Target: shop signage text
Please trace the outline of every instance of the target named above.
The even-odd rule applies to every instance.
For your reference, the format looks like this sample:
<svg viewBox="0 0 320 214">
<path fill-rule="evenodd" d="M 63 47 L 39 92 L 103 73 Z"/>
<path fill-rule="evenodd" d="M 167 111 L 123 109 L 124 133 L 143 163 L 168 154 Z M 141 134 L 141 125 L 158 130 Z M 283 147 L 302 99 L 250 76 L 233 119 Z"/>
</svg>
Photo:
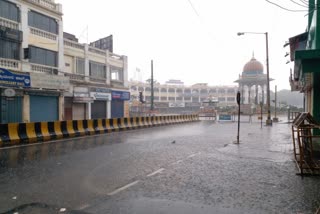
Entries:
<svg viewBox="0 0 320 214">
<path fill-rule="evenodd" d="M 41 88 L 52 89 L 69 90 L 70 85 L 69 78 L 70 77 L 66 77 L 57 75 L 49 75 L 36 73 L 32 73 L 30 74 L 31 80 L 31 86 L 34 88 Z"/>
<path fill-rule="evenodd" d="M 112 99 L 115 100 L 130 100 L 130 92 L 122 91 L 113 91 L 111 92 L 112 94 Z"/>
<path fill-rule="evenodd" d="M 91 92 L 90 91 L 90 96 L 94 98 L 92 99 L 99 100 L 111 100 L 112 98 L 111 99 L 111 94 L 109 93 Z"/>
<path fill-rule="evenodd" d="M 26 75 L 18 74 L 11 72 L 8 70 L 1 68 L 0 69 L 0 84 L 1 86 L 18 87 L 22 87 L 29 88 L 30 86 L 30 77 L 27 73 Z"/>
</svg>

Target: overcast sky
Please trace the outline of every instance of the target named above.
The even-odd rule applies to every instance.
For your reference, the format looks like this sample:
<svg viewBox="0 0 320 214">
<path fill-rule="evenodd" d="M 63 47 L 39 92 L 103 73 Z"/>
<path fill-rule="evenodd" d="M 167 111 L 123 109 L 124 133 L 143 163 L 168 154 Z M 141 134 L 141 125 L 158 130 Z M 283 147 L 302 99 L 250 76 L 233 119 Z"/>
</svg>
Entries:
<svg viewBox="0 0 320 214">
<path fill-rule="evenodd" d="M 289 57 L 285 58 L 285 53 L 289 51 L 289 47 L 283 48 L 284 43 L 292 36 L 305 32 L 307 24 L 307 11 L 299 12 L 288 12 L 263 0 L 148 0 L 93 0 L 87 1 L 55 0 L 63 5 L 64 31 L 74 34 L 79 38 L 81 42 L 94 41 L 107 36 L 113 34 L 115 53 L 128 56 L 128 65 L 129 78 L 138 78 L 137 67 L 141 73 L 140 77 L 143 81 L 150 77 L 150 60 L 154 59 L 154 78 L 162 83 L 169 79 L 180 79 L 188 85 L 196 83 L 208 83 L 212 85 L 232 85 L 242 71 L 244 65 L 251 59 L 253 51 L 256 58 L 265 65 L 266 58 L 265 39 L 264 35 L 251 35 L 237 36 L 237 32 L 241 31 L 254 32 L 269 32 L 269 47 L 270 77 L 275 79 L 270 86 L 272 90 L 275 84 L 281 89 L 290 89 L 288 80 L 291 66 L 292 68 L 294 63 L 286 64 Z M 296 4 L 289 0 L 273 0 L 279 4 L 289 9 L 300 10 L 307 10 L 307 8 Z M 304 5 L 303 0 L 296 0 L 296 2 Z M 86 30 L 88 25 L 88 39 Z"/>
</svg>

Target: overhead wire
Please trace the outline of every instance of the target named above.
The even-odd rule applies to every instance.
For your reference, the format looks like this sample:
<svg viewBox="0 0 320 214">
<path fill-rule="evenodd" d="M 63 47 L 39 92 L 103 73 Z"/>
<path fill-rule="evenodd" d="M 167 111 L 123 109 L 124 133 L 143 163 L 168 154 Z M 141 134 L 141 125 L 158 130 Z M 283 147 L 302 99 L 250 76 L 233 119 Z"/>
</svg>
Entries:
<svg viewBox="0 0 320 214">
<path fill-rule="evenodd" d="M 276 3 L 269 0 L 264 0 L 267 1 L 269 3 L 274 5 L 284 10 L 291 12 L 305 12 L 309 10 L 297 10 L 289 9 Z"/>
<path fill-rule="evenodd" d="M 195 14 L 200 18 L 200 16 L 198 12 L 191 1 L 192 0 L 187 0 L 192 8 Z"/>
<path fill-rule="evenodd" d="M 293 0 L 289 0 L 292 2 L 302 7 L 308 8 L 308 6 L 304 4 L 301 4 Z"/>
</svg>

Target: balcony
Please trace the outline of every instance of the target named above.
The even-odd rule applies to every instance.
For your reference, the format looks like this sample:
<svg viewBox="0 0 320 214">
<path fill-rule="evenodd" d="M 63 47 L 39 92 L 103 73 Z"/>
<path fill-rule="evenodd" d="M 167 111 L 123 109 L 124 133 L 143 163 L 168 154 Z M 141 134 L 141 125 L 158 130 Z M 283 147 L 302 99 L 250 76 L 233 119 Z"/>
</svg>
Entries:
<svg viewBox="0 0 320 214">
<path fill-rule="evenodd" d="M 58 74 L 58 68 L 56 67 L 47 66 L 38 64 L 31 64 L 30 62 L 31 67 L 31 71 L 33 72 L 42 73 L 53 75 L 51 74 Z"/>
<path fill-rule="evenodd" d="M 97 77 L 90 76 L 90 80 L 91 82 L 100 83 L 106 84 L 106 79 L 105 78 Z"/>
<path fill-rule="evenodd" d="M 54 1 L 52 0 L 24 0 L 26 1 L 37 5 L 41 7 L 52 11 L 62 15 L 62 6 L 59 4 L 54 3 Z"/>
<path fill-rule="evenodd" d="M 106 56 L 106 51 L 93 47 L 89 46 L 89 52 L 103 56 Z"/>
<path fill-rule="evenodd" d="M 11 20 L 6 19 L 2 17 L 0 17 L 0 26 L 2 26 L 13 29 L 18 30 L 19 30 L 19 23 L 15 22 Z"/>
<path fill-rule="evenodd" d="M 11 70 L 20 71 L 21 69 L 21 65 L 20 61 L 10 59 L 0 58 L 0 66 L 1 68 L 5 68 Z"/>
<path fill-rule="evenodd" d="M 85 45 L 79 43 L 66 39 L 64 39 L 64 46 L 66 47 L 75 49 L 82 50 L 84 51 L 85 49 Z"/>
<path fill-rule="evenodd" d="M 71 73 L 63 72 L 60 73 L 64 73 L 65 76 L 70 78 L 70 81 L 85 81 L 85 75 Z"/>
<path fill-rule="evenodd" d="M 48 39 L 55 41 L 57 41 L 57 35 L 55 34 L 50 33 L 39 29 L 30 27 L 30 33 L 34 35 Z"/>
<path fill-rule="evenodd" d="M 114 66 L 119 67 L 123 67 L 123 56 L 118 55 L 113 53 L 110 53 L 109 56 L 109 63 Z"/>
</svg>

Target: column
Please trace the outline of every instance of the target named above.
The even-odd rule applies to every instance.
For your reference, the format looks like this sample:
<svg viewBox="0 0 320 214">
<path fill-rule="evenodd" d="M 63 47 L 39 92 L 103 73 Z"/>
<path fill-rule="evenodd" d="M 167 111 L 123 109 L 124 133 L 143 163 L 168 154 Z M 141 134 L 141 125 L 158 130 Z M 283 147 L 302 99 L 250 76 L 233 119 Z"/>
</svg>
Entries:
<svg viewBox="0 0 320 214">
<path fill-rule="evenodd" d="M 23 113 L 22 118 L 23 116 L 23 122 L 28 123 L 26 122 L 30 122 L 30 96 L 25 94 L 24 96 L 23 94 Z"/>
<path fill-rule="evenodd" d="M 241 104 L 244 104 L 244 85 L 240 85 L 241 101 Z"/>
<path fill-rule="evenodd" d="M 123 62 L 123 79 L 124 87 L 128 87 L 128 63 L 127 56 L 122 56 Z"/>
<path fill-rule="evenodd" d="M 84 53 L 85 57 L 85 74 L 86 78 L 85 76 L 85 81 L 89 81 L 90 80 L 89 75 L 90 77 L 89 63 L 89 59 L 88 55 L 89 49 L 89 45 L 87 44 L 85 44 L 85 55 Z"/>
<path fill-rule="evenodd" d="M 62 120 L 64 120 L 64 96 L 59 96 L 59 102 L 58 111 L 59 115 L 58 115 L 59 117 L 60 122 Z"/>
<path fill-rule="evenodd" d="M 61 18 L 60 20 L 58 20 L 59 31 L 58 38 L 58 70 L 64 72 L 65 67 L 64 56 L 64 46 L 63 29 L 63 22 Z M 60 73 L 60 75 L 65 75 L 62 73 Z"/>
<path fill-rule="evenodd" d="M 86 119 L 91 119 L 91 103 L 87 103 L 86 106 Z"/>
<path fill-rule="evenodd" d="M 249 87 L 248 85 L 248 104 L 251 104 L 251 86 L 252 88 L 251 84 Z"/>
<path fill-rule="evenodd" d="M 30 32 L 28 24 L 28 14 L 29 10 L 27 6 L 28 5 L 22 4 L 20 7 L 21 23 L 20 27 L 21 26 L 20 30 L 23 32 L 22 45 L 22 51 L 24 48 L 28 48 L 29 44 L 29 36 Z M 20 55 L 22 60 L 21 67 L 21 71 L 27 72 L 31 70 L 31 67 L 29 63 L 28 64 L 28 59 L 24 59 L 23 52 L 23 50 Z M 31 117 L 29 117 L 28 122 L 30 118 Z"/>
<path fill-rule="evenodd" d="M 255 104 L 258 105 L 259 104 L 258 100 L 259 101 L 258 95 L 259 97 L 258 90 L 258 85 L 255 85 Z"/>
<path fill-rule="evenodd" d="M 262 90 L 262 103 L 265 104 L 266 102 L 264 94 L 265 89 L 265 85 L 263 85 L 261 86 Z"/>
<path fill-rule="evenodd" d="M 106 52 L 106 84 L 109 85 L 111 84 L 111 72 L 109 60 L 110 54 L 108 49 Z"/>
</svg>

